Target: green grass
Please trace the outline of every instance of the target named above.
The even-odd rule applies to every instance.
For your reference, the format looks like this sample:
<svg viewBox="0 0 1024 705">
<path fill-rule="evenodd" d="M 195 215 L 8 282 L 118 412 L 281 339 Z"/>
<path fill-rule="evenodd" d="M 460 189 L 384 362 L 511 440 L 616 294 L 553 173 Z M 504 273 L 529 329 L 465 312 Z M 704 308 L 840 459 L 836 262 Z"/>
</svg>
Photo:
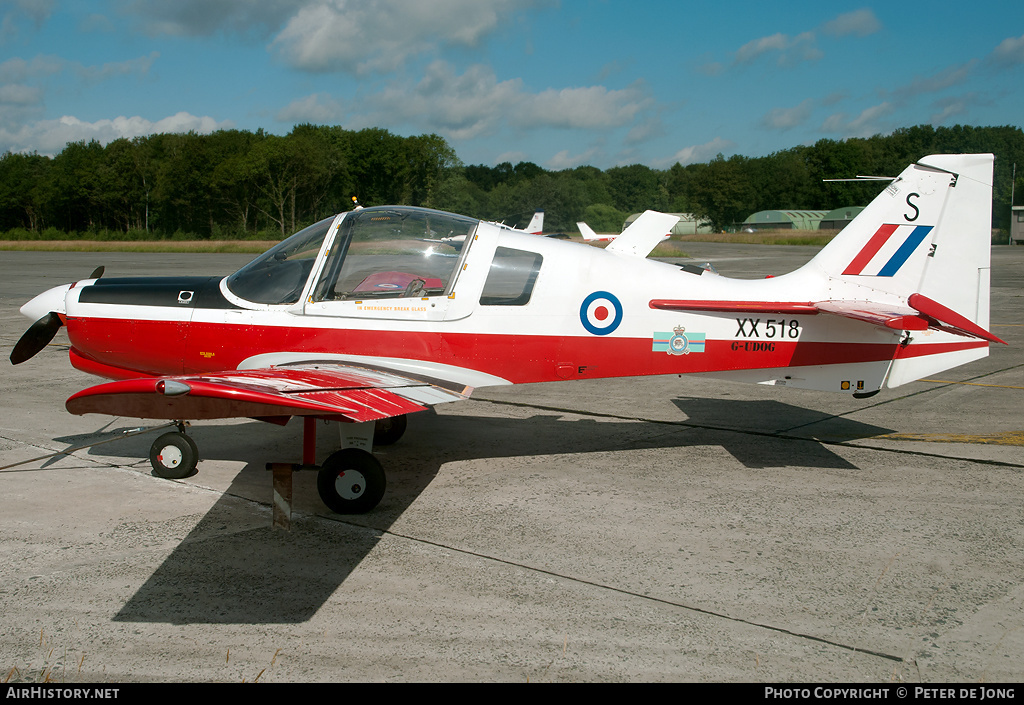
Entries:
<svg viewBox="0 0 1024 705">
<path fill-rule="evenodd" d="M 746 244 L 807 246 L 823 246 L 832 240 L 839 231 L 835 230 L 766 230 L 752 233 L 742 232 L 689 235 L 678 238 L 681 242 L 710 242 Z"/>
<path fill-rule="evenodd" d="M 277 243 L 277 241 L 210 240 L 110 241 L 86 240 L 24 240 L 22 241 L 0 241 L 0 251 L 61 251 L 84 252 L 146 252 L 161 253 L 178 252 L 211 253 L 238 253 L 257 254 L 265 251 Z"/>
<path fill-rule="evenodd" d="M 263 252 L 279 242 L 275 240 L 189 240 L 181 239 L 159 240 L 107 240 L 61 239 L 23 240 L 0 240 L 0 251 L 8 251 L 155 252 L 236 253 L 257 254 Z M 822 246 L 828 243 L 839 231 L 808 231 L 776 230 L 751 233 L 726 233 L 674 236 L 672 242 L 705 242 L 776 245 Z M 659 245 L 651 256 L 674 257 L 687 256 L 676 249 Z M 604 247 L 607 243 L 601 242 L 593 246 Z M 580 237 L 574 237 L 573 241 L 584 242 Z"/>
</svg>

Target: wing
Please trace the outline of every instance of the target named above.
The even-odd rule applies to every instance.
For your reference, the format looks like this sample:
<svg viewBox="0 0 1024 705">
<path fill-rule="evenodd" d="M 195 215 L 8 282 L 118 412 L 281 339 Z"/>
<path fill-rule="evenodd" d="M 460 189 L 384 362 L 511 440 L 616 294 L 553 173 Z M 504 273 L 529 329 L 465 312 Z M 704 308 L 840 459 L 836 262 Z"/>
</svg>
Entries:
<svg viewBox="0 0 1024 705">
<path fill-rule="evenodd" d="M 85 389 L 66 400 L 66 408 L 73 414 L 98 413 L 139 418 L 200 420 L 221 418 L 303 416 L 340 417 L 356 422 L 370 421 L 423 410 L 436 404 L 469 398 L 472 388 L 370 368 L 329 362 L 302 364 L 205 374 L 120 380 Z"/>
</svg>

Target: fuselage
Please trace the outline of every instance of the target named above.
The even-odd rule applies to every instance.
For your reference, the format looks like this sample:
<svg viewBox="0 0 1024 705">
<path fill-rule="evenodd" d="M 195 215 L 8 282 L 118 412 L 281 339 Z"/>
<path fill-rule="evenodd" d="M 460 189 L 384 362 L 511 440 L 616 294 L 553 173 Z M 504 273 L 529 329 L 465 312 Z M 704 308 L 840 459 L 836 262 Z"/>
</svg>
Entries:
<svg viewBox="0 0 1024 705">
<path fill-rule="evenodd" d="M 780 312 L 697 312 L 658 308 L 657 301 L 813 301 L 827 298 L 828 279 L 811 267 L 766 280 L 737 280 L 658 261 L 612 253 L 586 245 L 530 235 L 474 220 L 463 247 L 439 254 L 432 243 L 419 254 L 369 253 L 360 260 L 361 289 L 336 293 L 325 281 L 342 276 L 358 253 L 353 244 L 343 246 L 345 215 L 331 222 L 314 258 L 265 257 L 230 277 L 104 278 L 76 283 L 66 292 L 64 316 L 72 347 L 71 359 L 76 368 L 108 378 L 179 375 L 260 367 L 318 359 L 414 366 L 428 377 L 433 368 L 464 370 L 471 386 L 624 376 L 704 373 L 746 381 L 853 392 L 880 388 L 891 360 L 904 354 L 899 333 L 833 316 Z M 281 304 L 269 296 L 258 302 L 264 268 L 269 288 L 294 289 Z M 288 286 L 279 287 L 277 268 L 290 265 Z M 436 241 L 436 224 L 428 226 L 425 244 Z M 829 366 L 842 366 L 843 372 L 828 373 Z M 366 269 L 375 256 L 382 264 Z"/>
</svg>

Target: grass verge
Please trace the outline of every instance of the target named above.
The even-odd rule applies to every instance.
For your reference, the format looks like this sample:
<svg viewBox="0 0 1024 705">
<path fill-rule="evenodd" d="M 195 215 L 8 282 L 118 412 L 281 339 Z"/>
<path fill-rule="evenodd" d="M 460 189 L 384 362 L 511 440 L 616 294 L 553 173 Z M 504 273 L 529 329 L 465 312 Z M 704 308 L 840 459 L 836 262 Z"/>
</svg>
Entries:
<svg viewBox="0 0 1024 705">
<path fill-rule="evenodd" d="M 150 252 L 235 253 L 260 254 L 279 242 L 275 240 L 150 240 L 128 241 L 67 239 L 69 240 L 0 240 L 0 251 Z M 678 236 L 671 238 L 675 243 L 704 242 L 748 244 L 815 246 L 824 246 L 839 232 L 834 230 L 811 231 L 776 230 L 751 233 L 725 233 Z M 676 248 L 655 248 L 653 256 L 683 256 Z M 572 237 L 573 241 L 584 242 L 580 237 Z M 603 247 L 607 242 L 594 243 Z"/>
<path fill-rule="evenodd" d="M 265 251 L 279 241 L 210 240 L 184 241 L 167 240 L 163 241 L 132 241 L 48 240 L 0 241 L 0 251 L 62 251 L 85 252 L 138 252 L 169 253 L 179 252 L 200 253 L 242 253 L 257 254 Z"/>
</svg>

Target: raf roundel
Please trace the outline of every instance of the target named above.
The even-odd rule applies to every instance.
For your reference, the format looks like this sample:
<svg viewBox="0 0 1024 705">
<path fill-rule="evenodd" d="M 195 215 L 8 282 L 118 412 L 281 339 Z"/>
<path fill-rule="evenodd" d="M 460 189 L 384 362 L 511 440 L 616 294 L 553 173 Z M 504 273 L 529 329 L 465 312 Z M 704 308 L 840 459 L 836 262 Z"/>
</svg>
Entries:
<svg viewBox="0 0 1024 705">
<path fill-rule="evenodd" d="M 622 320 L 623 314 L 622 306 L 618 299 L 610 292 L 598 291 L 589 295 L 583 302 L 580 309 L 580 319 L 582 324 L 587 331 L 595 335 L 608 335 L 618 328 Z"/>
</svg>

